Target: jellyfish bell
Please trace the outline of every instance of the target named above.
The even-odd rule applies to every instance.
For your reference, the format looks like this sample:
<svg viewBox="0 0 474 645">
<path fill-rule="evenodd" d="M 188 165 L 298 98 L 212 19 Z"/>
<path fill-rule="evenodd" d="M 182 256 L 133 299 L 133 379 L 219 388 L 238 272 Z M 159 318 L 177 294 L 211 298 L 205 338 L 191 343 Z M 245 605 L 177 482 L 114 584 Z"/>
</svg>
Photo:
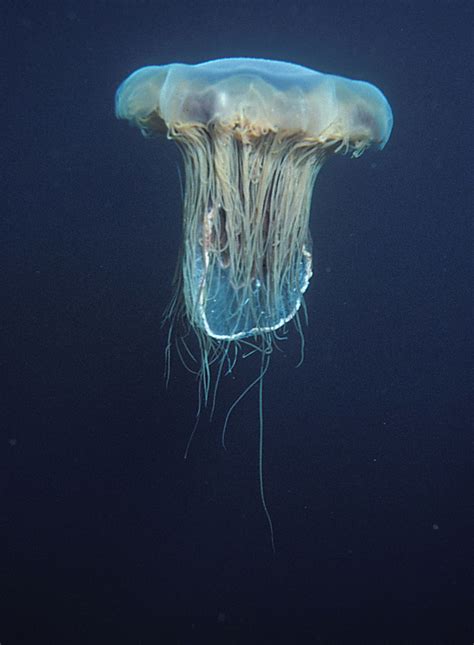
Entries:
<svg viewBox="0 0 474 645">
<path fill-rule="evenodd" d="M 180 290 L 187 319 L 200 338 L 229 342 L 270 335 L 296 316 L 312 275 L 312 254 L 309 218 L 313 185 L 323 163 L 332 153 L 347 153 L 358 156 L 371 145 L 382 148 L 388 140 L 392 125 L 392 114 L 388 102 L 378 89 L 368 83 L 325 74 L 294 64 L 268 60 L 235 58 L 212 61 L 196 65 L 174 64 L 140 68 L 123 82 L 116 93 L 116 115 L 139 127 L 145 135 L 166 134 L 178 143 L 183 153 L 185 170 L 184 213 L 184 236 Z"/>
</svg>

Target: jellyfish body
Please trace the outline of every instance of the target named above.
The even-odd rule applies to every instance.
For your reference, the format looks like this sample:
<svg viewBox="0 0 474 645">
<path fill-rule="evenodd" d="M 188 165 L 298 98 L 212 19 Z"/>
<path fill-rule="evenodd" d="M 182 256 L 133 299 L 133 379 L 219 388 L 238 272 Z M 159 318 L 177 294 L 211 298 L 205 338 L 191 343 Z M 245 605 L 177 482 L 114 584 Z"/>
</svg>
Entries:
<svg viewBox="0 0 474 645">
<path fill-rule="evenodd" d="M 123 82 L 116 93 L 116 115 L 137 126 L 147 135 L 165 133 L 178 143 L 183 153 L 185 167 L 184 234 L 180 289 L 187 319 L 200 338 L 221 341 L 236 341 L 250 337 L 263 337 L 283 326 L 297 314 L 312 274 L 312 256 L 309 218 L 313 185 L 322 164 L 334 152 L 347 152 L 357 157 L 371 144 L 383 148 L 393 126 L 391 109 L 383 94 L 371 84 L 323 74 L 294 64 L 266 60 L 237 58 L 212 61 L 196 65 L 174 64 L 141 68 Z"/>
<path fill-rule="evenodd" d="M 313 185 L 323 163 L 332 153 L 348 153 L 356 157 L 371 145 L 382 148 L 389 138 L 392 126 L 392 111 L 382 92 L 368 83 L 327 75 L 287 62 L 238 58 L 213 61 L 196 65 L 175 64 L 140 68 L 123 82 L 116 93 L 116 115 L 139 127 L 145 135 L 165 134 L 180 145 L 185 164 L 183 250 L 178 273 L 177 290 L 168 315 L 171 320 L 184 311 L 185 318 L 196 334 L 201 352 L 198 418 L 202 400 L 208 402 L 211 364 L 218 359 L 217 384 L 225 361 L 229 360 L 228 372 L 233 369 L 228 350 L 244 341 L 261 350 L 260 373 L 228 410 L 222 434 L 223 445 L 228 419 L 235 406 L 255 384 L 259 389 L 259 473 L 260 493 L 274 550 L 272 521 L 265 500 L 263 481 L 263 377 L 267 370 L 275 332 L 294 318 L 299 327 L 298 313 L 312 274 L 312 253 L 309 220 Z"/>
</svg>

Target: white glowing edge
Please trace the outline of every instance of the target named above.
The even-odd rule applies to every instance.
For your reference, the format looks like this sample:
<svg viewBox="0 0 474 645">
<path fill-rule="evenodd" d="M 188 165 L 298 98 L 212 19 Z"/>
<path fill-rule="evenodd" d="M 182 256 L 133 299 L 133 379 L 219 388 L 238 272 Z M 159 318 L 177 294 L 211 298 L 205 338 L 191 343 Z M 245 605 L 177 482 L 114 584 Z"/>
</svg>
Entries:
<svg viewBox="0 0 474 645">
<path fill-rule="evenodd" d="M 278 329 L 291 320 L 296 314 L 301 306 L 302 298 L 299 298 L 297 303 L 294 309 L 287 317 L 283 318 L 275 325 L 268 327 L 256 327 L 248 331 L 233 335 L 219 335 L 212 332 L 208 324 L 204 308 L 204 296 L 206 279 L 205 277 L 209 263 L 209 253 L 204 252 L 204 263 L 205 269 L 200 288 L 200 293 L 198 303 L 198 307 L 201 320 L 203 323 L 205 332 L 211 337 L 217 340 L 236 340 L 253 335 L 274 331 Z M 307 289 L 311 278 L 313 274 L 312 269 L 312 254 L 303 246 L 303 253 L 306 265 L 305 280 L 303 286 L 300 290 L 300 294 L 303 295 Z"/>
</svg>

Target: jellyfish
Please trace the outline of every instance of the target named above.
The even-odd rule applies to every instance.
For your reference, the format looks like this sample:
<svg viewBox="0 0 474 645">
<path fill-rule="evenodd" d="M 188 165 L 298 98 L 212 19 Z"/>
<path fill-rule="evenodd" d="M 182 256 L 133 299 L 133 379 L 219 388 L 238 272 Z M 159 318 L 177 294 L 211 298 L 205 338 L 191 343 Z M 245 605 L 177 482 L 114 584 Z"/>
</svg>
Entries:
<svg viewBox="0 0 474 645">
<path fill-rule="evenodd" d="M 131 74 L 120 86 L 116 94 L 116 116 L 138 127 L 145 136 L 164 135 L 176 142 L 181 149 L 184 162 L 183 246 L 174 297 L 167 317 L 172 320 L 181 315 L 197 338 L 201 353 L 201 377 L 205 402 L 209 393 L 210 365 L 219 358 L 219 375 L 230 348 L 247 343 L 262 349 L 261 378 L 266 370 L 272 345 L 280 330 L 293 320 L 300 330 L 299 312 L 312 275 L 312 246 L 309 224 L 313 186 L 323 164 L 332 154 L 347 154 L 357 158 L 369 147 L 384 148 L 393 126 L 391 108 L 381 91 L 369 83 L 321 73 L 305 67 L 281 61 L 246 58 L 227 58 L 194 65 L 178 64 L 144 67 Z M 266 509 L 261 482 L 262 501 Z"/>
</svg>

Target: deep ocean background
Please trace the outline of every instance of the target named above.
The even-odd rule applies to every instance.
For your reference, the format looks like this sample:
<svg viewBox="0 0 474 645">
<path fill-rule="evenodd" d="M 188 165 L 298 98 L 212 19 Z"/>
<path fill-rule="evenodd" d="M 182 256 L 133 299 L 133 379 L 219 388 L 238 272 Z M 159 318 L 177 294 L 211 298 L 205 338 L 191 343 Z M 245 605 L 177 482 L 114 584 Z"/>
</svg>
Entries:
<svg viewBox="0 0 474 645">
<path fill-rule="evenodd" d="M 0 644 L 151 643 L 471 643 L 472 409 L 470 400 L 472 263 L 472 4 L 467 2 L 190 2 L 153 1 L 3 2 L 0 20 L 2 109 L 0 255 Z M 259 366 L 247 358 L 222 382 L 214 421 L 204 414 L 187 461 L 182 456 L 195 418 L 197 385 L 176 359 L 168 391 L 163 380 L 166 331 L 159 326 L 169 298 L 181 234 L 179 154 L 172 141 L 149 141 L 114 117 L 114 93 L 119 83 L 137 67 L 180 61 L 192 63 L 228 56 L 251 56 L 287 60 L 327 72 L 370 81 L 384 91 L 394 111 L 394 132 L 384 152 L 328 161 L 317 181 L 312 214 L 315 272 L 307 297 L 306 357 L 298 370 L 299 340 L 294 328 L 274 356 L 264 387 L 266 496 L 273 518 L 277 551 L 273 557 L 258 491 L 258 403 L 255 391 L 237 408 L 229 426 L 227 453 L 219 445 L 225 412 Z"/>
</svg>

